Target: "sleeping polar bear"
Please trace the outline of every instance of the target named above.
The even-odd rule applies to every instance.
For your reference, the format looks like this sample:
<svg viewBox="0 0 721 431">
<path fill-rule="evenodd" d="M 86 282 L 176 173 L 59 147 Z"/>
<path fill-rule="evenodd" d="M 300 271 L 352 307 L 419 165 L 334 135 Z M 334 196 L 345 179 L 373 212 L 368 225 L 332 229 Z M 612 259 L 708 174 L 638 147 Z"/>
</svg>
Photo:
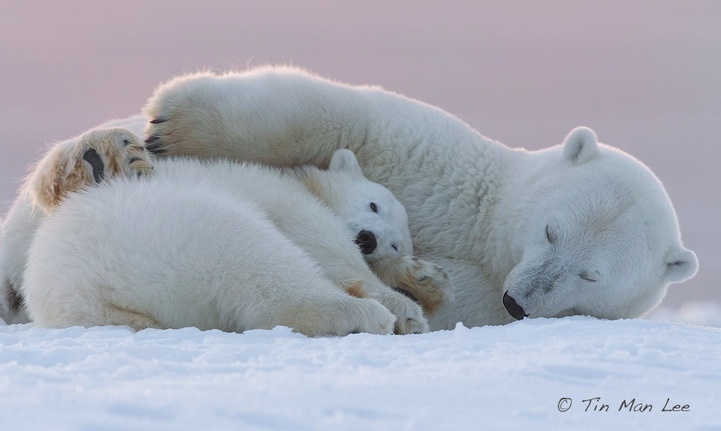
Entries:
<svg viewBox="0 0 721 431">
<path fill-rule="evenodd" d="M 192 327 L 237 331 L 286 325 L 305 335 L 344 335 L 352 332 L 397 333 L 423 332 L 429 329 L 420 307 L 405 296 L 389 288 L 368 268 L 361 251 L 382 280 L 409 292 L 431 313 L 437 305 L 450 299 L 447 276 L 440 268 L 409 256 L 412 248 L 405 209 L 386 188 L 366 180 L 352 151 L 336 150 L 326 172 L 314 167 L 281 170 L 226 161 L 205 162 L 187 159 L 153 160 L 136 135 L 123 127 L 93 130 L 74 141 L 58 145 L 43 159 L 27 182 L 27 198 L 44 216 L 33 230 L 20 290 L 30 317 L 38 326 L 61 327 L 72 326 L 127 325 L 135 329 Z"/>
<path fill-rule="evenodd" d="M 452 328 L 459 321 L 468 326 L 505 323 L 525 317 L 548 317 L 583 314 L 604 318 L 627 318 L 641 316 L 659 303 L 670 285 L 693 277 L 699 267 L 695 254 L 683 247 L 674 210 L 659 180 L 640 162 L 617 149 L 597 142 L 596 133 L 585 127 L 571 131 L 562 145 L 535 152 L 511 149 L 484 137 L 456 118 L 436 108 L 375 87 L 355 87 L 332 82 L 292 68 L 262 68 L 242 73 L 214 74 L 204 73 L 177 78 L 159 87 L 146 106 L 145 115 L 151 121 L 146 133 L 148 149 L 159 155 L 182 155 L 200 158 L 227 157 L 282 166 L 314 165 L 327 166 L 336 148 L 347 148 L 355 152 L 367 178 L 388 187 L 407 208 L 414 245 L 420 257 L 444 266 L 451 277 L 456 302 L 445 304 L 429 319 L 432 329 Z"/>
</svg>

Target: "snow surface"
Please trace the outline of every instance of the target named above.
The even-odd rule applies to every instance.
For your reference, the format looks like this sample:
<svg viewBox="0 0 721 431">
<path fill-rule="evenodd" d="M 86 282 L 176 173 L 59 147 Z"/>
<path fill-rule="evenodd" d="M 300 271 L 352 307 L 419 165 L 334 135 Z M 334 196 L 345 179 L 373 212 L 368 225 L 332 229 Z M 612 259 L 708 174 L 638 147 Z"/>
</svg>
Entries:
<svg viewBox="0 0 721 431">
<path fill-rule="evenodd" d="M 603 321 L 583 316 L 559 319 L 533 319 L 496 327 L 466 328 L 460 325 L 455 330 L 404 336 L 353 335 L 342 338 L 308 338 L 281 327 L 238 334 L 192 329 L 131 331 L 125 327 L 75 328 L 53 330 L 34 328 L 32 324 L 0 326 L 0 430 L 324 430 L 477 430 L 488 429 L 575 430 L 646 429 L 721 430 L 719 407 L 721 380 L 721 329 L 647 320 Z M 651 411 L 631 412 L 620 406 L 632 403 L 653 406 Z M 663 412 L 677 405 L 686 412 Z M 593 411 L 606 403 L 608 410 Z"/>
<path fill-rule="evenodd" d="M 708 326 L 721 327 L 721 302 L 713 301 L 690 300 L 685 302 L 678 307 L 673 307 L 663 304 L 654 310 L 649 314 L 648 318 L 655 320 L 689 324 L 703 326 Z"/>
</svg>

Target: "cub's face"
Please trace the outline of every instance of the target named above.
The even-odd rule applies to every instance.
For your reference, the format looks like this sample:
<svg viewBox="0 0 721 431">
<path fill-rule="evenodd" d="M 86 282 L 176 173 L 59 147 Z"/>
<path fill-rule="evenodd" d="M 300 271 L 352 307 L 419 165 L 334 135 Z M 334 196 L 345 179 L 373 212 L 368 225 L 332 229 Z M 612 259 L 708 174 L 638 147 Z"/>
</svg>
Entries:
<svg viewBox="0 0 721 431">
<path fill-rule="evenodd" d="M 368 262 L 412 254 L 412 243 L 405 209 L 386 188 L 364 179 L 346 185 L 344 193 L 347 199 L 337 203 L 333 208 L 336 213 L 354 233 L 359 248 Z"/>
<path fill-rule="evenodd" d="M 365 178 L 353 153 L 348 150 L 338 150 L 334 155 L 329 166 L 325 200 L 339 218 L 341 218 L 352 232 L 359 247 L 368 263 L 375 261 L 412 254 L 412 244 L 406 210 L 388 189 Z"/>
<path fill-rule="evenodd" d="M 536 177 L 528 190 L 528 197 L 518 212 L 527 215 L 520 218 L 513 242 L 514 259 L 517 263 L 505 280 L 503 303 L 512 317 L 555 317 L 576 314 L 583 314 L 603 318 L 627 318 L 640 316 L 658 304 L 665 294 L 669 284 L 693 277 L 698 267 L 696 256 L 681 245 L 678 227 L 673 209 L 660 183 L 644 166 L 619 151 L 606 147 L 598 148 L 594 140 L 580 143 L 592 148 L 577 148 L 578 152 L 563 149 L 563 158 L 575 155 L 554 165 L 553 175 Z"/>
</svg>

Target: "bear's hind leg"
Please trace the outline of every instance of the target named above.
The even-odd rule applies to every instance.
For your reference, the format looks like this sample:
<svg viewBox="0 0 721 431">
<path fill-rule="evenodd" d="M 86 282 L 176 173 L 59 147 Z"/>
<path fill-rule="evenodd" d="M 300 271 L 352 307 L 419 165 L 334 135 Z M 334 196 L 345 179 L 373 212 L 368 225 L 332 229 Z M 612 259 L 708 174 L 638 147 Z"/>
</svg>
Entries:
<svg viewBox="0 0 721 431">
<path fill-rule="evenodd" d="M 216 306 L 219 310 L 217 321 L 231 323 L 220 327 L 226 330 L 241 332 L 248 329 L 265 328 L 269 329 L 279 325 L 291 327 L 296 332 L 311 336 L 342 336 L 352 333 L 361 332 L 377 334 L 388 334 L 393 332 L 396 316 L 378 301 L 365 297 L 364 286 L 360 281 L 350 281 L 341 288 L 322 272 L 313 257 L 273 229 L 266 231 L 267 236 L 263 236 L 262 226 L 266 221 L 256 220 L 257 247 L 251 251 L 236 248 L 233 256 L 219 256 L 213 260 L 224 262 L 224 266 L 232 268 L 225 287 L 208 289 L 219 294 Z"/>
<path fill-rule="evenodd" d="M 137 331 L 149 328 L 164 329 L 164 326 L 152 317 L 144 313 L 110 303 L 99 298 L 91 298 L 80 294 L 64 300 L 54 300 L 44 295 L 37 298 L 37 294 L 31 296 L 32 302 L 30 311 L 36 325 L 40 327 L 50 327 L 59 328 L 76 326 L 91 327 L 112 325 L 119 326 L 128 326 Z"/>
<path fill-rule="evenodd" d="M 153 170 L 150 154 L 145 149 L 141 141 L 135 134 L 124 128 L 104 129 L 92 130 L 80 136 L 77 140 L 57 145 L 41 160 L 29 181 L 29 191 L 34 202 L 47 211 L 59 204 L 67 195 L 115 176 L 122 175 L 130 177 L 150 174 Z"/>
<path fill-rule="evenodd" d="M 323 292 L 324 289 L 315 290 L 316 295 L 308 301 L 296 302 L 292 300 L 286 302 L 276 310 L 274 320 L 277 324 L 291 327 L 297 332 L 310 336 L 344 336 L 352 333 L 391 334 L 394 328 L 395 316 L 376 300 L 352 297 L 332 287 L 333 290 Z"/>
</svg>

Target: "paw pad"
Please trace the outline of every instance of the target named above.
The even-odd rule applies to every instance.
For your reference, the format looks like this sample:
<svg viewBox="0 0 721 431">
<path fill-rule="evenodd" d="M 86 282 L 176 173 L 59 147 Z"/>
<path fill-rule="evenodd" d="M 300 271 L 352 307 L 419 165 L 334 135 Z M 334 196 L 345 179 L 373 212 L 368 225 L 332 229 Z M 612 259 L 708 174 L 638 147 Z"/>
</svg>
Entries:
<svg viewBox="0 0 721 431">
<path fill-rule="evenodd" d="M 93 177 L 96 183 L 100 183 L 104 178 L 104 170 L 105 168 L 103 160 L 95 149 L 91 148 L 84 153 L 83 158 L 86 161 L 91 165 Z"/>
</svg>

